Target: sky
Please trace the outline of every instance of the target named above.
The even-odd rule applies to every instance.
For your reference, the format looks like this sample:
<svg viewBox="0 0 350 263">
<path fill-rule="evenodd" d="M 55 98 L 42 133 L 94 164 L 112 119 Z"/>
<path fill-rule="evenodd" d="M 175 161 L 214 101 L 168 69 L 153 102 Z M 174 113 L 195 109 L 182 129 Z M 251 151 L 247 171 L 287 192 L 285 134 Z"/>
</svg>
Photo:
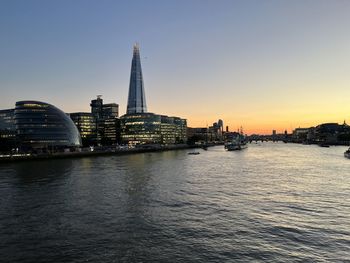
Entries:
<svg viewBox="0 0 350 263">
<path fill-rule="evenodd" d="M 127 100 L 133 44 L 138 41 L 141 51 L 141 58 L 148 112 L 186 118 L 190 127 L 206 127 L 221 118 L 231 131 L 242 126 L 246 133 L 271 134 L 274 128 L 278 132 L 291 132 L 293 128 L 314 126 L 321 123 L 350 121 L 350 1 L 326 0 L 241 0 L 135 0 L 127 1 L 105 0 L 0 0 L 0 109 L 13 108 L 17 100 L 37 100 L 50 103 L 67 112 L 90 111 L 89 102 L 101 93 L 105 103 L 119 103 L 120 115 L 125 114 Z"/>
</svg>

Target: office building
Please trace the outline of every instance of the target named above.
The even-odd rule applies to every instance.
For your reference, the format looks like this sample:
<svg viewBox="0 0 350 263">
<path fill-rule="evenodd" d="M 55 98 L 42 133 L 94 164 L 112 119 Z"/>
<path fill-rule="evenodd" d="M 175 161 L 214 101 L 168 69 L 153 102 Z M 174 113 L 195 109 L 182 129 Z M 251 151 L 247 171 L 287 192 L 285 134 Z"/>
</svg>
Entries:
<svg viewBox="0 0 350 263">
<path fill-rule="evenodd" d="M 173 144 L 186 143 L 187 137 L 186 132 L 187 128 L 186 121 L 187 120 L 176 117 L 172 117 L 150 113 L 140 113 L 136 114 L 128 114 L 121 116 L 120 120 L 121 134 L 121 139 L 122 143 L 128 143 L 132 145 L 145 144 Z"/>
<path fill-rule="evenodd" d="M 100 130 L 104 133 L 101 134 L 102 139 L 101 142 L 102 145 L 108 145 L 119 144 L 121 140 L 120 139 L 120 120 L 117 118 L 108 118 L 103 121 L 103 128 Z"/>
<path fill-rule="evenodd" d="M 111 144 L 118 143 L 120 139 L 120 129 L 119 122 L 117 119 L 119 115 L 119 105 L 115 103 L 111 103 L 105 104 L 103 102 L 102 95 L 98 95 L 96 99 L 92 100 L 90 104 L 91 108 L 91 113 L 95 120 L 95 129 L 96 131 L 94 140 L 94 144 L 101 144 L 106 145 Z"/>
<path fill-rule="evenodd" d="M 78 112 L 74 113 L 69 113 L 70 117 L 76 126 L 80 134 L 82 141 L 83 146 L 87 146 L 92 145 L 96 143 L 97 132 L 96 127 L 96 122 L 95 118 L 92 113 L 86 112 Z"/>
<path fill-rule="evenodd" d="M 14 117 L 14 109 L 7 109 L 5 110 L 0 110 L 0 151 L 8 151 L 15 147 L 16 145 L 16 133 Z"/>
<path fill-rule="evenodd" d="M 127 108 L 127 113 L 120 117 L 120 122 L 121 142 L 133 145 L 144 144 L 169 144 L 186 143 L 187 139 L 187 121 L 178 117 L 171 117 L 147 112 L 146 101 L 141 67 L 139 46 L 136 44 L 133 49 L 133 54 L 131 70 Z"/>
<path fill-rule="evenodd" d="M 69 116 L 59 109 L 54 106 L 47 103 L 36 101 L 18 101 L 16 105 L 14 116 L 18 140 L 22 148 L 29 149 L 42 149 L 57 150 L 61 148 L 74 147 L 81 147 L 81 138 L 78 130 L 74 123 Z"/>
<path fill-rule="evenodd" d="M 142 113 L 147 112 L 146 102 L 142 72 L 141 66 L 140 53 L 139 45 L 135 44 L 133 48 L 133 55 L 131 69 L 129 88 L 128 100 L 127 107 L 127 114 Z"/>
</svg>

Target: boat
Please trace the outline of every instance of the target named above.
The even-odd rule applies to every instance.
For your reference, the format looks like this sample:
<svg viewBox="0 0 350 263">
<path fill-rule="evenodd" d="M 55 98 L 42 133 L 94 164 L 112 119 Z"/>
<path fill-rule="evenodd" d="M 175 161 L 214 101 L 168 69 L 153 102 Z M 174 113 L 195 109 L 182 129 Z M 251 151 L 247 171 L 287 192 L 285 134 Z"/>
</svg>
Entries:
<svg viewBox="0 0 350 263">
<path fill-rule="evenodd" d="M 240 133 L 236 133 L 238 134 L 234 137 L 233 137 L 231 141 L 226 142 L 225 147 L 227 151 L 233 151 L 240 150 L 244 149 L 248 147 L 247 142 L 242 132 Z"/>
<path fill-rule="evenodd" d="M 344 152 L 344 157 L 349 158 L 350 160 L 350 147 L 348 150 Z"/>
<path fill-rule="evenodd" d="M 246 144 L 234 143 L 230 142 L 232 143 L 228 143 L 226 146 L 227 151 L 232 151 L 241 150 L 247 148 L 247 145 Z"/>
<path fill-rule="evenodd" d="M 192 152 L 187 153 L 190 155 L 196 155 L 200 154 L 200 152 L 194 151 Z"/>
</svg>

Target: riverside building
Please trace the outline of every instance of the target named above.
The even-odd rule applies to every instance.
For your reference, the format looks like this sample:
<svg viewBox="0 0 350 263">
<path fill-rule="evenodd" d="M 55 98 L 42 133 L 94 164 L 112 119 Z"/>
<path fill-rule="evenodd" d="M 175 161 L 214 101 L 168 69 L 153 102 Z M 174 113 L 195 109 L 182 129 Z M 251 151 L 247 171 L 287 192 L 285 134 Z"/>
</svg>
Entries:
<svg viewBox="0 0 350 263">
<path fill-rule="evenodd" d="M 10 150 L 16 146 L 16 133 L 14 117 L 14 109 L 7 109 L 5 110 L 0 110 L 0 151 L 6 151 Z"/>
<path fill-rule="evenodd" d="M 88 146 L 94 143 L 94 140 L 96 140 L 97 134 L 96 126 L 96 122 L 95 118 L 92 113 L 86 112 L 77 112 L 75 113 L 70 113 L 69 115 L 72 120 L 77 127 L 78 130 L 82 139 L 82 143 L 84 146 Z"/>
<path fill-rule="evenodd" d="M 83 112 L 71 113 L 69 114 L 71 118 L 77 127 L 81 135 L 84 146 L 97 145 L 109 145 L 114 144 L 120 142 L 120 128 L 118 116 L 119 114 L 119 105 L 115 103 L 111 103 L 105 104 L 103 102 L 102 96 L 98 95 L 96 99 L 92 100 L 90 104 L 91 108 L 91 112 Z"/>
<path fill-rule="evenodd" d="M 187 139 L 186 133 L 187 125 L 186 120 L 178 117 L 171 117 L 147 112 L 146 100 L 141 64 L 139 44 L 135 44 L 133 48 L 133 55 L 131 67 L 131 71 L 129 88 L 127 109 L 127 113 L 120 117 L 121 141 L 130 145 L 149 144 L 169 144 L 186 143 Z"/>
<path fill-rule="evenodd" d="M 65 148 L 73 148 L 81 146 L 81 138 L 78 129 L 68 115 L 54 106 L 44 102 L 34 101 L 18 101 L 15 106 L 14 117 L 18 141 L 23 149 L 42 149 L 57 150 Z"/>
</svg>

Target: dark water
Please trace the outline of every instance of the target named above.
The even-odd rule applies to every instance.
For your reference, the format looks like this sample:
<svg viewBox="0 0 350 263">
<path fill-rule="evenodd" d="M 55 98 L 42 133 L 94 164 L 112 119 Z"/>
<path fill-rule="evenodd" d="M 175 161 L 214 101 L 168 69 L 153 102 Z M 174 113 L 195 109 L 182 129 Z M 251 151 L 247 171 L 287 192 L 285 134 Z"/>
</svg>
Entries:
<svg viewBox="0 0 350 263">
<path fill-rule="evenodd" d="M 261 146 L 253 144 L 246 150 L 239 152 L 225 152 L 222 147 L 214 147 L 197 155 L 187 155 L 188 150 L 140 154 L 125 156 L 90 158 L 0 164 L 0 261 L 7 262 L 346 262 L 350 262 L 350 161 L 342 156 L 347 147 L 322 147 L 277 143 L 265 143 Z"/>
</svg>

